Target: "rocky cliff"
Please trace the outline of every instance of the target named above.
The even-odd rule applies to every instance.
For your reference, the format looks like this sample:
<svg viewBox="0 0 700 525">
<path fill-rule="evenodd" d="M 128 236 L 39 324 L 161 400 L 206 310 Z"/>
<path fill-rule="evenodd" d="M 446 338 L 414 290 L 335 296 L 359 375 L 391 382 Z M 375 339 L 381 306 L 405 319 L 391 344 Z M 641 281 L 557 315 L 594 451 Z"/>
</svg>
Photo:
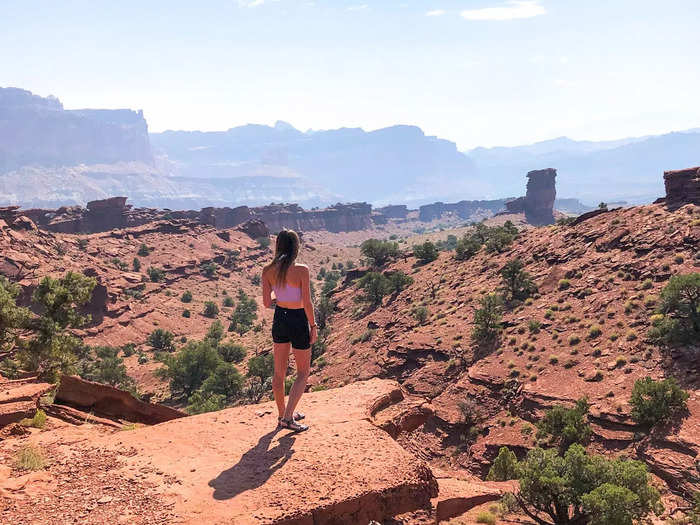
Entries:
<svg viewBox="0 0 700 525">
<path fill-rule="evenodd" d="M 447 203 L 439 202 L 419 207 L 419 220 L 426 222 L 439 218 L 446 213 L 452 213 L 463 219 L 469 219 L 474 215 L 480 212 L 484 212 L 497 213 L 504 210 L 506 199 L 499 199 L 495 200 L 465 200 L 454 203 Z"/>
<path fill-rule="evenodd" d="M 127 109 L 109 110 L 65 110 L 59 100 L 53 97 L 43 98 L 21 89 L 13 88 L 0 88 L 0 172 L 28 165 L 47 166 L 69 166 L 81 164 L 111 163 L 125 161 L 153 162 L 146 122 L 141 111 L 132 111 Z"/>
<path fill-rule="evenodd" d="M 700 203 L 700 166 L 686 169 L 664 172 L 664 181 L 666 193 L 665 202 L 671 206 L 689 203 Z"/>
<path fill-rule="evenodd" d="M 524 213 L 528 223 L 536 225 L 554 224 L 553 208 L 556 195 L 555 181 L 556 175 L 556 170 L 551 168 L 547 169 L 530 171 L 527 175 L 528 179 L 527 188 L 525 197 L 521 197 L 506 203 L 506 208 L 509 213 Z"/>
<path fill-rule="evenodd" d="M 234 208 L 225 207 L 221 208 L 207 207 L 200 210 L 173 210 L 149 208 L 134 208 L 126 203 L 127 197 L 112 197 L 112 198 L 88 202 L 86 209 L 80 206 L 63 207 L 56 209 L 32 209 L 22 210 L 16 206 L 0 207 L 0 217 L 8 224 L 12 224 L 21 217 L 28 218 L 41 229 L 65 233 L 97 233 L 114 229 L 138 226 L 159 220 L 172 219 L 196 220 L 223 230 L 250 222 L 257 226 L 247 230 L 264 234 L 269 231 L 274 233 L 286 228 L 302 231 L 326 230 L 333 232 L 359 231 L 373 227 L 371 205 L 364 203 L 338 204 L 324 209 L 306 210 L 296 204 L 273 204 L 261 207 L 242 206 Z M 268 228 L 260 227 L 261 222 Z"/>
</svg>

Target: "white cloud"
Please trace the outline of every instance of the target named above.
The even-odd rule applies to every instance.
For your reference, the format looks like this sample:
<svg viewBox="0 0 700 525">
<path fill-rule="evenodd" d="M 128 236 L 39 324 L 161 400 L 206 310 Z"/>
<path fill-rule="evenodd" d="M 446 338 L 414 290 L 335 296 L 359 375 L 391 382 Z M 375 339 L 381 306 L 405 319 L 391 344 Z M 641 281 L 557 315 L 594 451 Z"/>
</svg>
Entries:
<svg viewBox="0 0 700 525">
<path fill-rule="evenodd" d="M 257 7 L 264 4 L 265 0 L 238 0 L 238 3 L 240 7 Z"/>
<path fill-rule="evenodd" d="M 347 7 L 347 11 L 358 11 L 365 10 L 369 7 L 368 6 L 367 4 L 361 4 L 359 5 L 355 5 Z"/>
<path fill-rule="evenodd" d="M 462 17 L 468 20 L 476 20 L 481 21 L 485 20 L 496 21 L 530 18 L 546 14 L 546 9 L 540 4 L 539 0 L 512 0 L 507 2 L 505 6 L 499 7 L 492 7 L 477 9 L 464 10 L 460 13 Z"/>
<path fill-rule="evenodd" d="M 440 16 L 445 14 L 445 10 L 439 9 L 435 9 L 437 10 L 433 10 L 426 12 L 426 16 Z"/>
</svg>

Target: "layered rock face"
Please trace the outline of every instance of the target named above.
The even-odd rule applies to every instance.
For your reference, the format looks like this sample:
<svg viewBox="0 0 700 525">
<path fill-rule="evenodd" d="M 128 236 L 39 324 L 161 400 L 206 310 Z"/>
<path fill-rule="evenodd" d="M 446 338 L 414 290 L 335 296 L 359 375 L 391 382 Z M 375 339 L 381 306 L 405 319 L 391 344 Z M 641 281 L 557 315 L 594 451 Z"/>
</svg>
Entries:
<svg viewBox="0 0 700 525">
<path fill-rule="evenodd" d="M 409 211 L 407 205 L 390 205 L 378 208 L 375 211 L 379 213 L 389 219 L 405 219 Z"/>
<path fill-rule="evenodd" d="M 517 199 L 506 202 L 505 206 L 508 212 L 513 213 L 525 213 L 526 219 L 530 224 L 539 225 L 554 224 L 553 206 L 556 196 L 555 180 L 556 178 L 556 170 L 552 168 L 530 171 L 527 175 L 528 179 L 526 195 Z"/>
<path fill-rule="evenodd" d="M 324 209 L 312 210 L 306 210 L 295 204 L 282 204 L 253 208 L 253 216 L 262 220 L 273 233 L 278 232 L 285 228 L 301 231 L 327 230 L 331 232 L 339 232 L 356 231 L 372 228 L 371 205 L 364 203 L 353 203 L 351 204 L 338 204 Z"/>
<path fill-rule="evenodd" d="M 65 110 L 59 100 L 53 97 L 43 98 L 21 89 L 13 88 L 0 88 L 0 172 L 27 165 L 48 166 L 68 166 L 82 164 L 112 163 L 122 161 L 153 162 L 146 122 L 142 113 L 125 109 L 113 110 Z"/>
<path fill-rule="evenodd" d="M 688 203 L 696 203 L 700 204 L 700 167 L 694 167 L 681 170 L 669 171 L 664 171 L 664 181 L 666 193 L 665 201 L 669 205 L 680 205 Z"/>
<path fill-rule="evenodd" d="M 439 219 L 444 213 L 452 213 L 463 219 L 469 219 L 473 215 L 483 211 L 487 211 L 493 213 L 497 213 L 504 210 L 506 199 L 498 199 L 496 200 L 477 200 L 469 201 L 465 200 L 454 203 L 447 203 L 439 202 L 419 207 L 419 218 L 421 221 L 428 222 L 435 219 Z"/>
</svg>

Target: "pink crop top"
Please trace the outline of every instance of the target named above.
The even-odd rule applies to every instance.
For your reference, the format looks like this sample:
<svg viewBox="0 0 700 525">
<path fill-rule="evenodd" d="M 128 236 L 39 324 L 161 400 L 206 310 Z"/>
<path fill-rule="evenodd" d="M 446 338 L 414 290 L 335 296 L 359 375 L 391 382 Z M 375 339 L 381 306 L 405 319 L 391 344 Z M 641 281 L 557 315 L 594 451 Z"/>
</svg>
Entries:
<svg viewBox="0 0 700 525">
<path fill-rule="evenodd" d="M 273 286 L 272 288 L 275 294 L 277 301 L 284 302 L 300 302 L 302 298 L 302 291 L 300 287 L 292 286 L 285 283 L 284 287 Z"/>
</svg>

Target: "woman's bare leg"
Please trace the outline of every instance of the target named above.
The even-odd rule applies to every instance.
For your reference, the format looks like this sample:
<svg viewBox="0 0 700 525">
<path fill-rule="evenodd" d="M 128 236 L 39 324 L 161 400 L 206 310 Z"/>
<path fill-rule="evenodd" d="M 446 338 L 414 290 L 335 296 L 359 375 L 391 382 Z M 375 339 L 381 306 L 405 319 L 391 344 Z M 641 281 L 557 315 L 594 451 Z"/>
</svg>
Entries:
<svg viewBox="0 0 700 525">
<path fill-rule="evenodd" d="M 310 371 L 311 349 L 299 350 L 293 348 L 297 373 L 296 379 L 290 391 L 284 415 L 284 419 L 293 422 L 294 412 L 299 401 L 305 390 Z"/>
<path fill-rule="evenodd" d="M 272 383 L 273 394 L 278 410 L 279 417 L 284 417 L 285 409 L 285 381 L 288 365 L 290 349 L 290 343 L 273 343 L 274 371 Z"/>
</svg>

